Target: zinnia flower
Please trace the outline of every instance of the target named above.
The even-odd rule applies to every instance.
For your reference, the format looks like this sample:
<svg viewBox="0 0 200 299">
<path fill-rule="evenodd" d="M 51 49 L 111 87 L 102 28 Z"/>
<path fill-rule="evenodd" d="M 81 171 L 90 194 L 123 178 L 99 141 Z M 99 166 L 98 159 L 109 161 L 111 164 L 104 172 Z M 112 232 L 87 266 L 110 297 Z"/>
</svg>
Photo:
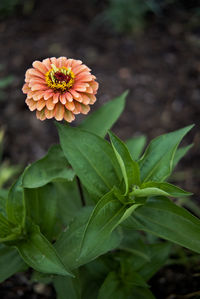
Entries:
<svg viewBox="0 0 200 299">
<path fill-rule="evenodd" d="M 75 117 L 74 115 L 80 113 L 87 114 L 90 109 L 90 105 L 96 101 L 95 93 L 96 94 L 98 87 L 98 83 L 95 81 L 96 77 L 90 73 L 91 70 L 79 60 L 69 59 L 65 57 L 57 58 L 53 57 L 42 60 L 42 62 L 38 61 L 33 62 L 33 68 L 28 69 L 25 76 L 25 83 L 22 90 L 26 95 L 27 93 L 26 103 L 31 111 L 36 110 L 36 117 L 41 120 L 54 118 L 59 121 L 64 119 L 68 122 L 74 121 Z"/>
</svg>

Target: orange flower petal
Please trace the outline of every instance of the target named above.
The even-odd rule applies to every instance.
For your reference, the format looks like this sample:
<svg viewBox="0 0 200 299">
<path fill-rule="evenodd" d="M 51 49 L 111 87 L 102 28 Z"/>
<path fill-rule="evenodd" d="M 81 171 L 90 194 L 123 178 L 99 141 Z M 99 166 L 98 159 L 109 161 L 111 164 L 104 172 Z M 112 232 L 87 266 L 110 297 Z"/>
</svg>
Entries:
<svg viewBox="0 0 200 299">
<path fill-rule="evenodd" d="M 57 103 L 54 110 L 54 116 L 56 120 L 61 121 L 63 119 L 65 110 L 63 105 L 61 103 Z"/>
<path fill-rule="evenodd" d="M 45 113 L 46 118 L 49 119 L 53 118 L 54 116 L 54 110 L 49 110 L 48 111 L 47 106 L 44 111 Z"/>
<path fill-rule="evenodd" d="M 60 97 L 60 102 L 64 105 L 65 105 L 67 101 L 66 98 L 65 94 L 61 94 Z"/>
<path fill-rule="evenodd" d="M 75 118 L 74 114 L 70 111 L 66 110 L 65 109 L 64 115 L 64 119 L 68 122 L 72 122 Z"/>
<path fill-rule="evenodd" d="M 59 101 L 60 93 L 55 93 L 53 96 L 53 103 L 55 104 Z"/>
<path fill-rule="evenodd" d="M 67 101 L 65 105 L 65 106 L 69 111 L 73 111 L 75 108 L 74 102 L 69 102 Z"/>
<path fill-rule="evenodd" d="M 37 119 L 41 120 L 42 121 L 46 119 L 46 118 L 45 114 L 44 109 L 42 111 L 38 111 L 37 109 L 36 114 Z"/>
<path fill-rule="evenodd" d="M 87 114 L 90 110 L 90 106 L 88 105 L 81 104 L 82 109 L 82 113 L 85 114 Z"/>
<path fill-rule="evenodd" d="M 37 118 L 42 120 L 55 117 L 55 119 L 60 121 L 64 118 L 66 121 L 70 122 L 75 119 L 75 115 L 80 113 L 87 114 L 90 109 L 89 104 L 93 104 L 96 100 L 95 94 L 96 94 L 98 87 L 98 83 L 95 81 L 96 77 L 92 75 L 89 68 L 83 64 L 81 60 L 69 59 L 65 57 L 60 57 L 58 58 L 53 57 L 38 61 L 33 61 L 33 68 L 28 69 L 25 75 L 25 83 L 22 90 L 27 95 L 26 102 L 30 110 L 37 110 L 36 113 Z M 58 71 L 65 73 L 63 67 L 70 68 L 69 81 L 67 81 L 69 77 L 60 77 L 60 74 L 54 75 L 57 71 L 52 72 L 52 63 L 60 70 Z M 68 86 L 66 83 L 70 82 Z"/>
<path fill-rule="evenodd" d="M 48 99 L 45 103 L 48 110 L 53 110 L 55 106 L 55 104 L 53 102 L 53 98 L 49 98 L 51 99 Z"/>
<path fill-rule="evenodd" d="M 73 98 L 71 94 L 72 93 L 66 92 L 65 95 L 68 101 L 71 102 L 73 101 Z"/>
<path fill-rule="evenodd" d="M 26 101 L 25 101 L 28 106 L 30 110 L 30 111 L 34 111 L 36 109 L 37 103 L 31 99 L 27 98 Z"/>
<path fill-rule="evenodd" d="M 46 103 L 44 99 L 39 99 L 41 100 L 37 101 L 37 110 L 40 111 L 45 107 Z"/>
</svg>

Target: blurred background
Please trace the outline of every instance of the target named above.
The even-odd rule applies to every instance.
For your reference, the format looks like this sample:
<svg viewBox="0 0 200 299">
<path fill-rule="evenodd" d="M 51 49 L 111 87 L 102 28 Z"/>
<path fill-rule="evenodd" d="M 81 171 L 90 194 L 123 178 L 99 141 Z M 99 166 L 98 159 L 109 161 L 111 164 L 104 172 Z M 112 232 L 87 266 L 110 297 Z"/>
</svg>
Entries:
<svg viewBox="0 0 200 299">
<path fill-rule="evenodd" d="M 91 68 L 100 85 L 96 104 L 91 107 L 92 111 L 107 101 L 117 96 L 125 90 L 129 89 L 126 108 L 118 123 L 114 126 L 114 131 L 124 140 L 130 137 L 145 134 L 148 140 L 160 134 L 181 128 L 192 123 L 196 124 L 190 135 L 186 137 L 184 145 L 194 143 L 193 147 L 181 163 L 173 179 L 175 183 L 194 193 L 193 202 L 197 203 L 200 192 L 199 180 L 200 176 L 200 153 L 199 149 L 200 133 L 199 123 L 200 115 L 200 2 L 196 0 L 86 0 L 42 0 L 0 0 L 0 126 L 5 132 L 3 158 L 9 160 L 11 164 L 24 165 L 37 159 L 44 155 L 51 144 L 58 142 L 58 137 L 52 119 L 42 122 L 36 119 L 35 114 L 29 111 L 25 103 L 25 96 L 21 90 L 26 69 L 31 67 L 32 61 L 54 56 L 65 56 L 69 58 L 80 59 Z M 173 293 L 184 294 L 195 290 L 195 285 L 200 283 L 199 277 L 194 279 L 192 274 L 176 268 L 168 269 L 155 279 L 158 298 L 180 298 L 168 296 Z M 81 121 L 82 116 L 78 116 L 75 125 Z"/>
</svg>

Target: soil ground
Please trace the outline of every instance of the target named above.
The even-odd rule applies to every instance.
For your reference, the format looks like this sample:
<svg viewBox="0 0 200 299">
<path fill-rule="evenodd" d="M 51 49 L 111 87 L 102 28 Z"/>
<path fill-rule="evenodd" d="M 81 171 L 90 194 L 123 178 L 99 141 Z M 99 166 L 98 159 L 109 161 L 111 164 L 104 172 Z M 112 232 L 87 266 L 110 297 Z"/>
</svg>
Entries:
<svg viewBox="0 0 200 299">
<path fill-rule="evenodd" d="M 200 153 L 199 149 L 200 133 L 199 127 L 200 105 L 200 32 L 199 25 L 192 26 L 192 11 L 172 8 L 164 13 L 163 17 L 157 18 L 151 17 L 148 25 L 142 34 L 135 36 L 115 34 L 103 26 L 96 26 L 95 17 L 102 7 L 97 5 L 83 4 L 89 1 L 55 1 L 36 1 L 34 10 L 30 15 L 26 16 L 18 12 L 14 15 L 0 21 L 0 65 L 4 66 L 0 76 L 14 75 L 13 83 L 5 91 L 5 96 L 0 99 L 0 127 L 4 127 L 6 131 L 5 150 L 4 156 L 12 163 L 24 165 L 37 159 L 44 155 L 51 144 L 58 142 L 58 137 L 53 121 L 42 122 L 37 120 L 34 113 L 30 112 L 24 103 L 25 97 L 21 91 L 26 69 L 30 67 L 33 61 L 53 56 L 65 56 L 81 60 L 92 69 L 100 84 L 98 95 L 98 100 L 92 109 L 94 110 L 110 99 L 117 96 L 125 90 L 129 89 L 126 108 L 118 123 L 114 127 L 114 131 L 123 139 L 142 134 L 146 134 L 149 140 L 157 135 L 194 123 L 195 127 L 185 139 L 184 144 L 195 143 L 190 152 L 182 161 L 178 169 L 179 173 L 175 178 L 176 183 L 195 194 L 193 198 L 198 203 L 200 191 L 199 183 L 200 171 Z M 182 297 L 188 294 L 199 290 L 199 275 L 194 276 L 195 271 L 189 271 L 180 267 L 167 267 L 160 271 L 151 282 L 159 299 L 170 298 L 200 298 L 200 297 Z M 51 288 L 42 294 L 28 283 L 24 275 L 20 275 L 6 281 L 0 288 L 1 298 L 54 298 Z M 75 124 L 79 123 L 82 117 L 78 116 Z"/>
</svg>

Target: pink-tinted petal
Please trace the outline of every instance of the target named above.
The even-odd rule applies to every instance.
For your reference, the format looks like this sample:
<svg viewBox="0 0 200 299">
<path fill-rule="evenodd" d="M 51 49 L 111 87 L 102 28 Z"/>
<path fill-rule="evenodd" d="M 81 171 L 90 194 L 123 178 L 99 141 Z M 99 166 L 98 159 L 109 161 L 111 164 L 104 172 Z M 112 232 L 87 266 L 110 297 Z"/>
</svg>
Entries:
<svg viewBox="0 0 200 299">
<path fill-rule="evenodd" d="M 60 93 L 55 93 L 53 96 L 53 103 L 55 104 L 59 101 Z"/>
<path fill-rule="evenodd" d="M 36 102 L 37 101 L 44 97 L 44 95 L 45 91 L 34 91 L 33 94 L 33 98 Z"/>
<path fill-rule="evenodd" d="M 43 90 L 43 91 L 48 89 L 48 87 L 46 85 L 42 84 L 36 84 L 38 83 L 34 84 L 31 86 L 31 90 L 34 91 L 36 91 Z"/>
<path fill-rule="evenodd" d="M 33 67 L 38 70 L 42 73 L 44 74 L 48 71 L 48 67 L 47 69 L 46 65 L 39 61 L 34 61 L 33 63 Z"/>
<path fill-rule="evenodd" d="M 78 100 L 80 103 L 82 100 L 82 99 L 80 95 L 81 94 L 77 92 L 73 89 L 70 89 L 69 91 L 74 99 Z"/>
<path fill-rule="evenodd" d="M 50 60 L 51 60 L 51 64 L 54 64 L 57 68 L 58 66 L 58 61 L 55 57 L 51 57 Z"/>
<path fill-rule="evenodd" d="M 73 73 L 76 75 L 82 72 L 82 71 L 89 70 L 87 66 L 83 65 L 78 66 L 80 65 L 76 66 L 76 67 L 72 69 Z"/>
<path fill-rule="evenodd" d="M 52 67 L 51 66 L 51 62 L 49 58 L 45 59 L 41 62 L 46 66 L 46 67 L 49 71 Z"/>
<path fill-rule="evenodd" d="M 66 104 L 67 100 L 66 99 L 66 95 L 65 94 L 61 94 L 60 97 L 60 101 L 64 106 Z"/>
<path fill-rule="evenodd" d="M 67 58 L 65 57 L 60 57 L 56 60 L 58 60 L 58 67 L 61 68 L 61 67 L 66 66 L 67 60 Z"/>
<path fill-rule="evenodd" d="M 52 98 L 54 94 L 52 91 L 52 90 L 48 90 L 44 92 L 44 100 L 48 100 L 51 96 Z"/>
<path fill-rule="evenodd" d="M 67 101 L 72 102 L 73 101 L 73 97 L 72 97 L 71 93 L 67 92 L 65 94 Z"/>
<path fill-rule="evenodd" d="M 31 76 L 29 75 L 33 76 L 38 77 L 43 79 L 44 77 L 44 75 L 40 72 L 37 70 L 33 68 L 32 68 L 28 70 L 28 74 L 26 75 Z"/>
<path fill-rule="evenodd" d="M 87 83 L 82 84 L 78 83 L 75 83 L 73 87 L 74 90 L 81 92 L 85 92 L 87 89 L 87 87 L 89 87 Z"/>
</svg>

